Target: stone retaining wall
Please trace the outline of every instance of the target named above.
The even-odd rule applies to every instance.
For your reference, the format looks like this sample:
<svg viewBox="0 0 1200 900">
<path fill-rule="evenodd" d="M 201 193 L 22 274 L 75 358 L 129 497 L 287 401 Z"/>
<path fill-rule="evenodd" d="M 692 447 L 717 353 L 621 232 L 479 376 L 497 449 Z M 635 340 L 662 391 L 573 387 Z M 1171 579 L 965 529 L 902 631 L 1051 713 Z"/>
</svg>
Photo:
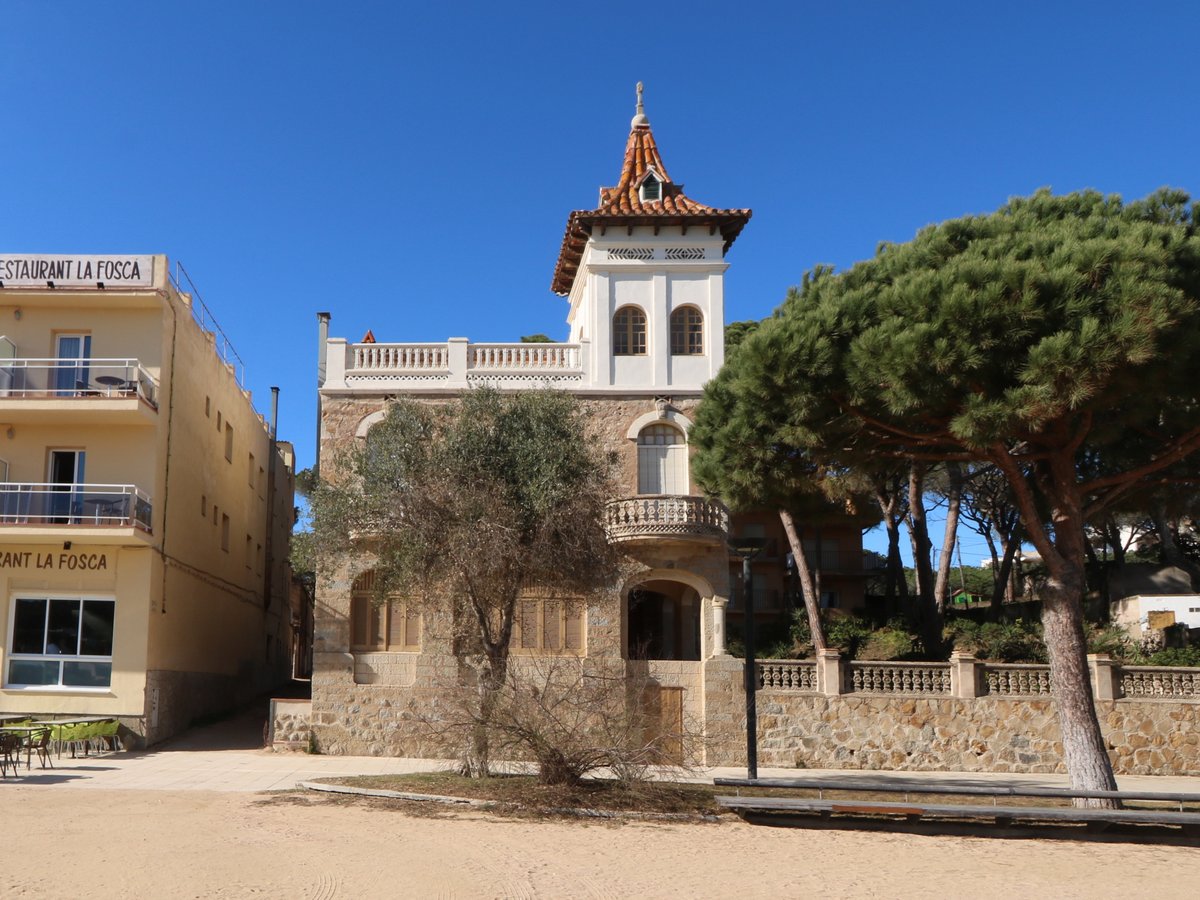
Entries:
<svg viewBox="0 0 1200 900">
<path fill-rule="evenodd" d="M 1061 737 L 1051 699 L 920 697 L 832 696 L 762 691 L 758 695 L 760 765 L 789 767 L 984 772 L 1063 772 Z M 1200 703 L 1168 700 L 1097 700 L 1097 711 L 1116 774 L 1200 775 Z M 745 754 L 728 745 L 724 754 L 729 764 Z"/>
</svg>

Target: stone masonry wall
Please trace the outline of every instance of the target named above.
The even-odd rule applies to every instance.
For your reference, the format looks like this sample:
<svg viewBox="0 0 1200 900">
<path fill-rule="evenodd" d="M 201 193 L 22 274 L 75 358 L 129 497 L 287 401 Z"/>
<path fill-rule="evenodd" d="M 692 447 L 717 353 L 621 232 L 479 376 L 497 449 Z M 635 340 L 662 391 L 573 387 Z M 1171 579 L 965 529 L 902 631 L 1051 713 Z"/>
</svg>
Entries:
<svg viewBox="0 0 1200 900">
<path fill-rule="evenodd" d="M 830 696 L 763 691 L 758 694 L 759 758 L 761 765 L 790 767 L 983 772 L 1063 772 L 1061 737 L 1052 701 L 1046 699 L 873 697 L 848 695 Z M 1097 702 L 1097 712 L 1116 774 L 1200 775 L 1200 702 L 1123 699 Z M 726 744 L 720 754 L 727 765 L 744 761 L 744 751 L 735 744 Z"/>
</svg>

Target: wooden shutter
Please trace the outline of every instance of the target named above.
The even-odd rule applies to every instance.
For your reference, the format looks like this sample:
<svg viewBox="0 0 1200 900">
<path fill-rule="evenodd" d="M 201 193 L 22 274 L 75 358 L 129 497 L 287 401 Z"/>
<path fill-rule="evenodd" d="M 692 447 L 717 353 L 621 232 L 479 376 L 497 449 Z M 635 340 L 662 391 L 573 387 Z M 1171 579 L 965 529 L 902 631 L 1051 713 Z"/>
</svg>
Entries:
<svg viewBox="0 0 1200 900">
<path fill-rule="evenodd" d="M 518 608 L 519 647 L 523 649 L 538 649 L 539 645 L 538 627 L 539 609 L 539 601 L 520 601 Z"/>
<path fill-rule="evenodd" d="M 353 597 L 351 603 L 351 645 L 358 647 L 365 646 L 368 642 L 368 625 L 369 599 L 365 597 Z"/>
<path fill-rule="evenodd" d="M 567 651 L 579 652 L 583 650 L 584 632 L 584 618 L 586 614 L 586 606 L 581 602 L 571 602 L 566 605 L 564 646 Z"/>
<path fill-rule="evenodd" d="M 390 601 L 387 605 L 388 616 L 387 621 L 387 649 L 399 649 L 407 645 L 405 632 L 406 626 L 405 604 L 400 601 Z"/>
<path fill-rule="evenodd" d="M 405 616 L 406 620 L 405 633 L 406 640 L 405 646 L 411 648 L 419 648 L 421 641 L 421 612 L 411 604 L 405 604 Z"/>
<path fill-rule="evenodd" d="M 541 649 L 549 651 L 559 651 L 562 646 L 562 602 L 554 600 L 544 600 L 543 605 L 543 637 Z"/>
</svg>

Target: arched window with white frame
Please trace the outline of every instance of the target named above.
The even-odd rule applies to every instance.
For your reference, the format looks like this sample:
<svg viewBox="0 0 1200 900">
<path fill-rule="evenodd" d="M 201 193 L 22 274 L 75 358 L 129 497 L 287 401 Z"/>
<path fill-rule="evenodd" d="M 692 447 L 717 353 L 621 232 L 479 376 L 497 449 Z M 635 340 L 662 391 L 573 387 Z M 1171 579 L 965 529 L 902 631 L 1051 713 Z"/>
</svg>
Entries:
<svg viewBox="0 0 1200 900">
<path fill-rule="evenodd" d="M 685 434 L 672 424 L 659 423 L 648 425 L 640 431 L 637 438 L 638 456 L 638 490 L 640 494 L 664 494 L 685 495 L 689 493 L 688 449 Z"/>
</svg>

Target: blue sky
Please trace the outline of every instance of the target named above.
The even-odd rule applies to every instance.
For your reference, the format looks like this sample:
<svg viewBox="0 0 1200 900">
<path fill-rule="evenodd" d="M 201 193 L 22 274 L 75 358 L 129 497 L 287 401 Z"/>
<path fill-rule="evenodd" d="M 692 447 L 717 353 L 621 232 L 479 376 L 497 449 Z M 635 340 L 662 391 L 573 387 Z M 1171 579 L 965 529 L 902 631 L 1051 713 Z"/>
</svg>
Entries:
<svg viewBox="0 0 1200 900">
<path fill-rule="evenodd" d="M 95 3 L 6 0 L 0 30 L 0 249 L 33 252 L 163 252 L 184 264 L 243 358 L 258 407 L 265 410 L 270 384 L 282 387 L 280 435 L 296 442 L 301 466 L 313 460 L 316 311 L 333 312 L 332 334 L 356 340 L 370 327 L 380 340 L 509 340 L 537 330 L 564 338 L 566 303 L 548 290 L 567 213 L 595 205 L 598 186 L 616 183 L 638 79 L 645 81 L 647 111 L 672 178 L 702 203 L 753 208 L 754 217 L 729 255 L 728 319 L 761 318 L 817 262 L 844 267 L 934 221 L 993 208 L 1045 185 L 1062 192 L 1088 187 L 1136 198 L 1164 184 L 1198 192 L 1195 48 L 1200 12 L 1196 3 L 956 2 L 593 4 L 218 2 Z M 964 562 L 983 554 L 981 542 L 964 540 Z"/>
</svg>

